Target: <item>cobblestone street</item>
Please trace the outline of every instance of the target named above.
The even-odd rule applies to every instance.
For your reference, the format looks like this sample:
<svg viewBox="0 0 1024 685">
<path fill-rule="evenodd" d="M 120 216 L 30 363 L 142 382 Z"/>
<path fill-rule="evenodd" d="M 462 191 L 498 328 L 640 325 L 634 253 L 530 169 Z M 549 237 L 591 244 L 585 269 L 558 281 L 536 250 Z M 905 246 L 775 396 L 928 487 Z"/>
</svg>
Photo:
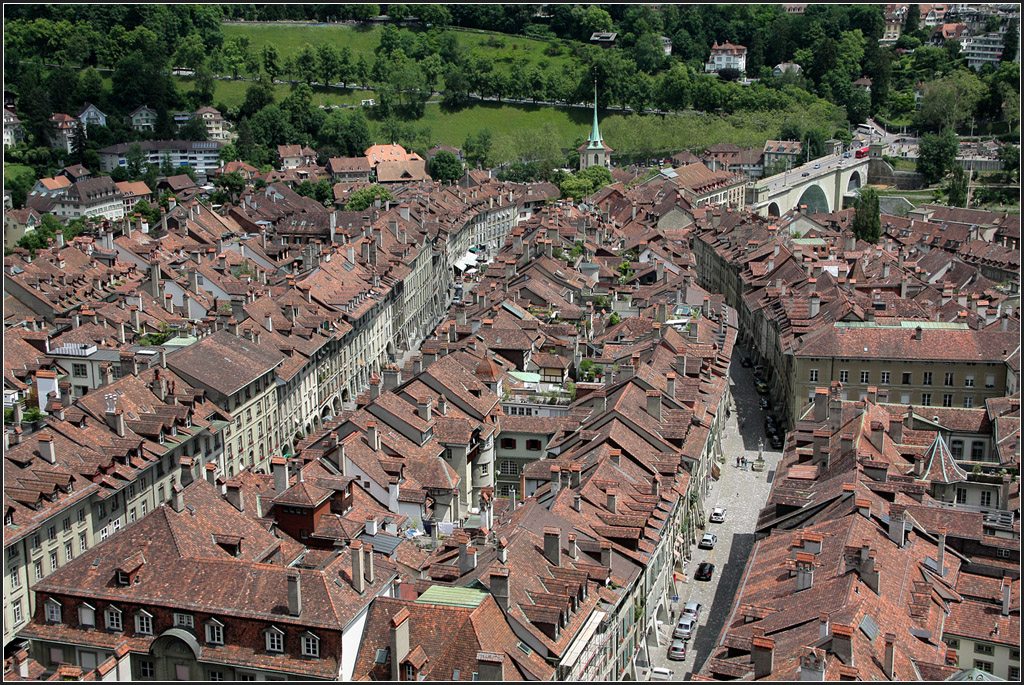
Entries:
<svg viewBox="0 0 1024 685">
<path fill-rule="evenodd" d="M 741 366 L 740 361 L 745 352 L 737 347 L 731 365 L 731 379 L 735 410 L 728 420 L 722 447 L 727 460 L 721 469 L 722 477 L 714 483 L 704 507 L 708 515 L 716 507 L 725 507 L 726 521 L 720 524 L 705 524 L 704 530 L 698 530 L 698 538 L 705 532 L 717 534 L 718 540 L 714 550 L 694 549 L 685 580 L 678 583 L 678 601 L 672 603 L 672 623 L 659 626 L 660 644 L 651 654 L 653 666 L 671 669 L 675 680 L 689 680 L 709 656 L 728 617 L 754 542 L 753 532 L 759 512 L 766 501 L 781 453 L 768 447 L 764 432 L 764 418 L 768 412 L 759 408 L 752 370 Z M 687 656 L 682 662 L 667 659 L 672 631 L 687 601 L 699 601 L 703 606 L 697 630 L 687 645 Z M 766 463 L 763 471 L 753 471 L 750 466 L 736 467 L 736 456 L 744 457 L 751 463 L 758 457 L 758 438 L 765 438 L 766 442 L 763 454 Z M 692 577 L 698 564 L 707 560 L 716 566 L 711 581 L 695 581 Z"/>
</svg>

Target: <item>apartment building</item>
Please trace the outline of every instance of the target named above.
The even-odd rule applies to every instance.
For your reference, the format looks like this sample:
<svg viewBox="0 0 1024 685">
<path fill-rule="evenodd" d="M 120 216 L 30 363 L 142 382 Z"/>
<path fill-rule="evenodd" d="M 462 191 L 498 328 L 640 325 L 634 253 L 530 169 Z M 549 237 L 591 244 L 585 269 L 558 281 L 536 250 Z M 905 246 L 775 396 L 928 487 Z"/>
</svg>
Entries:
<svg viewBox="0 0 1024 685">
<path fill-rule="evenodd" d="M 246 340 L 223 330 L 208 335 L 167 357 L 168 366 L 194 386 L 206 390 L 209 400 L 231 415 L 231 425 L 224 430 L 225 449 L 223 463 L 218 465 L 220 477 L 228 479 L 247 467 L 269 469 L 269 459 L 278 454 L 285 437 L 285 427 L 281 425 L 277 391 L 277 370 L 284 360 L 284 355 L 275 347 L 261 342 L 258 335 L 252 340 Z"/>
<path fill-rule="evenodd" d="M 40 213 L 48 213 L 65 222 L 75 219 L 96 219 L 115 220 L 122 219 L 125 215 L 123 194 L 110 177 L 96 177 L 73 183 L 51 194 L 45 194 L 32 190 L 26 200 L 26 206 L 30 206 Z"/>
<path fill-rule="evenodd" d="M 712 47 L 708 61 L 705 65 L 705 72 L 710 73 L 717 73 L 724 69 L 735 69 L 741 72 L 745 72 L 747 51 L 745 46 L 728 43 L 719 44 L 716 42 Z"/>
<path fill-rule="evenodd" d="M 143 103 L 129 114 L 128 118 L 131 128 L 136 131 L 143 132 L 151 132 L 155 130 L 157 119 L 157 112 Z"/>
<path fill-rule="evenodd" d="M 135 144 L 139 145 L 143 153 L 145 166 L 159 166 L 163 161 L 165 156 L 169 156 L 173 167 L 185 166 L 191 168 L 202 180 L 210 172 L 220 167 L 219 152 L 225 143 L 221 141 L 166 141 L 141 141 L 137 143 L 121 143 L 98 150 L 101 164 L 101 171 L 108 173 L 119 167 L 125 167 L 127 163 L 127 151 Z"/>
<path fill-rule="evenodd" d="M 195 116 L 199 117 L 205 125 L 208 139 L 216 141 L 226 140 L 228 136 L 226 122 L 220 112 L 213 107 L 205 106 L 200 108 L 195 112 Z"/>
<path fill-rule="evenodd" d="M 12 147 L 18 144 L 24 140 L 24 129 L 20 120 L 15 113 L 7 109 L 3 109 L 3 114 L 4 148 Z"/>
</svg>

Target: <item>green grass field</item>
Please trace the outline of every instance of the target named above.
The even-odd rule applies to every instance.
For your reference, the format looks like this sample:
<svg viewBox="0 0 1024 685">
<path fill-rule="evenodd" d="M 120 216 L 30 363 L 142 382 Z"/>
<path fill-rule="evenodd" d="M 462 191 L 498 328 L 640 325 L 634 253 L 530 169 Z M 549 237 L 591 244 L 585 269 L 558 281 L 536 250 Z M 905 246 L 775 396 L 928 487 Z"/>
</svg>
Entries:
<svg viewBox="0 0 1024 685">
<path fill-rule="evenodd" d="M 23 175 L 35 176 L 32 167 L 16 164 L 10 164 L 4 163 L 4 179 L 6 184 L 11 180 Z"/>
<path fill-rule="evenodd" d="M 487 128 L 493 134 L 507 133 L 519 129 L 535 129 L 550 124 L 562 147 L 569 148 L 578 137 L 587 135 L 589 118 L 587 110 L 525 105 L 511 105 L 488 102 L 452 112 L 438 105 L 428 104 L 423 118 L 412 124 L 417 127 L 430 126 L 433 140 L 444 144 L 461 147 L 469 134 L 474 134 Z"/>
<path fill-rule="evenodd" d="M 382 26 L 309 25 L 223 24 L 225 41 L 240 37 L 248 37 L 252 51 L 258 55 L 266 44 L 274 44 L 281 59 L 298 54 L 306 42 L 314 47 L 319 43 L 330 42 L 339 48 L 346 45 L 352 50 L 354 60 L 361 55 L 371 58 L 380 41 Z M 521 58 L 528 64 L 546 67 L 562 68 L 568 64 L 569 58 L 564 55 L 552 56 L 544 55 L 551 43 L 540 40 L 502 34 L 493 34 L 449 28 L 457 37 L 458 43 L 468 49 L 473 56 L 487 56 L 495 60 L 497 66 Z M 503 43 L 502 47 L 488 45 L 489 40 Z M 414 32 L 419 32 L 420 28 L 409 28 Z"/>
<path fill-rule="evenodd" d="M 361 100 L 375 98 L 375 92 L 367 90 L 345 90 L 333 88 L 328 89 L 321 86 L 313 86 L 313 104 L 317 106 L 324 105 L 359 105 Z M 223 80 L 218 79 L 215 83 L 214 103 L 222 103 L 230 107 L 239 107 L 244 100 L 247 89 L 252 86 L 252 82 Z M 288 96 L 292 88 L 291 84 L 275 84 L 275 101 L 280 102 Z M 179 90 L 183 93 L 190 93 L 194 87 L 194 82 L 185 78 L 176 78 Z"/>
</svg>

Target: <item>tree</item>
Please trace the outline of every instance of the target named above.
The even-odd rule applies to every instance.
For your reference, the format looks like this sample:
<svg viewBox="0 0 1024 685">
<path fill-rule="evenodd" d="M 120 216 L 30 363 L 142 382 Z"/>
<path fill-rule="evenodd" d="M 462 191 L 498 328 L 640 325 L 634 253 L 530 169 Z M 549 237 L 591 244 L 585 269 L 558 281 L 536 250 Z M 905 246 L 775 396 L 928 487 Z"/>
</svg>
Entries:
<svg viewBox="0 0 1024 685">
<path fill-rule="evenodd" d="M 183 140 L 194 141 L 206 141 L 208 137 L 206 126 L 201 117 L 193 115 L 186 123 L 182 125 L 179 131 L 179 135 Z"/>
<path fill-rule="evenodd" d="M 160 220 L 160 211 L 158 207 L 153 207 L 150 203 L 145 200 L 139 200 L 134 207 L 134 213 L 140 214 L 143 219 L 152 227 Z"/>
<path fill-rule="evenodd" d="M 145 158 L 141 146 L 137 143 L 132 143 L 126 153 L 126 167 L 129 178 L 136 181 L 142 173 L 143 165 Z"/>
<path fill-rule="evenodd" d="M 281 72 L 281 67 L 279 55 L 276 48 L 273 44 L 267 43 L 262 49 L 261 54 L 263 69 L 267 73 L 271 80 L 276 79 Z"/>
<path fill-rule="evenodd" d="M 877 242 L 881 235 L 881 229 L 879 199 L 876 191 L 871 188 L 866 188 L 861 191 L 856 203 L 854 217 L 851 228 L 858 239 L 873 244 Z"/>
<path fill-rule="evenodd" d="M 318 201 L 328 207 L 332 207 L 334 198 L 333 188 L 330 182 L 325 179 L 321 179 L 314 187 L 314 192 L 313 197 Z"/>
<path fill-rule="evenodd" d="M 317 140 L 321 147 L 334 147 L 341 156 L 353 157 L 362 155 L 372 142 L 368 123 L 361 109 L 349 109 L 347 110 L 333 110 L 326 118 L 317 135 Z"/>
<path fill-rule="evenodd" d="M 239 109 L 239 117 L 250 117 L 260 110 L 274 102 L 274 88 L 269 79 L 259 79 L 247 88 L 244 100 Z"/>
<path fill-rule="evenodd" d="M 492 145 L 492 136 L 490 130 L 485 128 L 474 134 L 468 134 L 463 147 L 463 154 L 469 164 L 475 167 L 482 167 L 486 162 L 490 154 Z"/>
<path fill-rule="evenodd" d="M 943 178 L 946 174 L 956 163 L 956 157 L 958 149 L 958 139 L 952 131 L 947 130 L 940 134 L 925 134 L 920 141 L 916 170 L 924 176 L 926 183 L 931 184 Z"/>
<path fill-rule="evenodd" d="M 337 51 L 330 43 L 322 43 L 317 45 L 316 54 L 316 61 L 321 80 L 326 87 L 337 76 L 340 69 L 340 59 Z"/>
<path fill-rule="evenodd" d="M 430 160 L 429 171 L 431 177 L 436 180 L 449 182 L 453 182 L 461 178 L 463 171 L 463 166 L 453 153 L 446 150 L 441 150 Z"/>
<path fill-rule="evenodd" d="M 217 177 L 214 181 L 214 185 L 226 193 L 231 202 L 235 202 L 244 190 L 246 185 L 245 179 L 237 172 L 232 172 L 227 174 L 223 174 Z"/>
<path fill-rule="evenodd" d="M 937 126 L 943 131 L 948 130 L 954 131 L 972 117 L 986 90 L 984 83 L 972 72 L 960 70 L 927 84 L 925 93 L 918 116 L 920 122 L 926 125 Z"/>
<path fill-rule="evenodd" d="M 998 157 L 1002 165 L 1002 177 L 1006 183 L 1016 183 L 1019 178 L 1019 173 L 1021 157 L 1019 146 L 1010 144 L 1003 144 L 998 153 Z"/>
<path fill-rule="evenodd" d="M 207 49 L 201 36 L 197 33 L 193 32 L 179 42 L 178 46 L 173 58 L 174 66 L 179 67 L 184 67 L 188 69 L 197 70 L 207 58 Z"/>
<path fill-rule="evenodd" d="M 968 196 L 968 184 L 966 175 L 962 167 L 958 164 L 954 164 L 947 183 L 947 192 L 949 200 L 949 206 L 956 207 L 966 207 Z"/>
<path fill-rule="evenodd" d="M 1016 22 L 1011 21 L 1004 35 L 1003 44 L 1003 51 L 1000 60 L 1004 62 L 1012 62 L 1016 59 L 1017 55 L 1019 36 L 1019 31 Z"/>
<path fill-rule="evenodd" d="M 345 207 L 346 211 L 360 211 L 374 204 L 375 200 L 379 198 L 382 202 L 394 200 L 394 196 L 385 188 L 379 185 L 373 185 L 373 186 L 355 191 L 349 197 L 349 201 Z"/>
<path fill-rule="evenodd" d="M 918 4 L 911 4 L 907 6 L 906 14 L 904 20 L 903 33 L 912 35 L 917 33 L 920 27 L 920 9 Z"/>
</svg>

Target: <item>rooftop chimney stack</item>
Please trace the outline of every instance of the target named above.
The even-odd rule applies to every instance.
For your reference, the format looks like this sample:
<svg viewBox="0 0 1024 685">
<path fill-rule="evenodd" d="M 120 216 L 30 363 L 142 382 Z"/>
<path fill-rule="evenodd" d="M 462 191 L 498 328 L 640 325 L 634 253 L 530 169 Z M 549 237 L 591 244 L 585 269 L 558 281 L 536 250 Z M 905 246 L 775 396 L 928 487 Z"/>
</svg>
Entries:
<svg viewBox="0 0 1024 685">
<path fill-rule="evenodd" d="M 544 526 L 544 556 L 553 566 L 561 566 L 561 529 L 557 527 Z"/>
<path fill-rule="evenodd" d="M 302 611 L 301 579 L 298 570 L 289 570 L 287 576 L 287 588 L 288 608 L 290 616 L 300 616 Z"/>
<path fill-rule="evenodd" d="M 365 591 L 364 562 L 362 544 L 361 540 L 353 540 L 350 544 L 351 568 L 351 578 L 353 587 L 355 591 L 361 594 Z"/>
<path fill-rule="evenodd" d="M 775 643 L 773 639 L 764 637 L 763 633 L 763 629 L 756 629 L 755 634 L 752 639 L 752 657 L 754 668 L 754 679 L 758 680 L 769 677 L 772 673 L 773 669 L 773 655 Z M 760 636 L 756 633 L 760 631 Z"/>
<path fill-rule="evenodd" d="M 501 607 L 503 611 L 507 612 L 509 604 L 509 571 L 505 568 L 495 568 L 490 571 L 490 590 L 497 604 Z"/>
<path fill-rule="evenodd" d="M 405 606 L 391 617 L 390 637 L 391 647 L 391 681 L 400 681 L 402 674 L 401 664 L 409 652 L 409 626 L 410 612 Z"/>
</svg>

